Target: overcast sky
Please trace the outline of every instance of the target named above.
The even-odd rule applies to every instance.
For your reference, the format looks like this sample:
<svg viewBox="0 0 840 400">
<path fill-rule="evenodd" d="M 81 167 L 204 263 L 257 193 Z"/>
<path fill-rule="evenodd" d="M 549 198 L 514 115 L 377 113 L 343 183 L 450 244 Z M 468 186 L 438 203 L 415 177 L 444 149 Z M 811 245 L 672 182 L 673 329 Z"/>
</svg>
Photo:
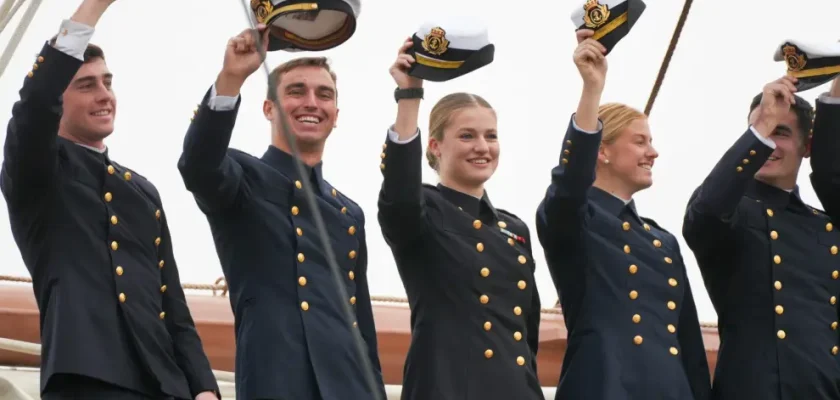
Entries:
<svg viewBox="0 0 840 400">
<path fill-rule="evenodd" d="M 567 122 L 579 99 L 581 80 L 570 58 L 576 43 L 570 13 L 584 1 L 535 0 L 510 2 L 495 0 L 364 0 L 357 32 L 346 44 L 326 52 L 338 74 L 340 119 L 325 152 L 324 174 L 332 184 L 363 206 L 367 217 L 370 289 L 373 295 L 405 296 L 403 286 L 376 221 L 376 201 L 382 178 L 379 169 L 381 145 L 397 111 L 392 97 L 395 85 L 387 71 L 401 42 L 427 19 L 452 15 L 472 15 L 486 22 L 497 53 L 494 63 L 459 79 L 442 83 L 427 82 L 420 124 L 425 144 L 428 113 L 436 100 L 453 90 L 480 93 L 498 110 L 501 150 L 499 169 L 486 187 L 493 204 L 516 214 L 530 225 L 537 264 L 537 280 L 544 306 L 553 305 L 557 297 L 535 233 L 535 211 L 550 181 L 550 169 L 557 164 Z M 797 6 L 777 0 L 696 0 L 650 118 L 655 144 L 660 154 L 654 167 L 654 187 L 635 196 L 640 214 L 654 219 L 679 238 L 702 321 L 715 322 L 716 318 L 693 256 L 680 234 L 686 199 L 736 138 L 745 131 L 749 102 L 765 83 L 784 75 L 785 65 L 772 60 L 774 49 L 787 38 L 833 41 L 840 35 L 836 30 L 840 1 L 814 0 Z M 211 283 L 222 276 L 208 224 L 184 187 L 176 166 L 190 116 L 220 69 L 226 40 L 248 26 L 239 0 L 118 0 L 100 22 L 92 42 L 104 47 L 118 98 L 116 132 L 107 140 L 112 158 L 152 180 L 160 191 L 167 212 L 183 283 Z M 643 110 L 683 5 L 681 0 L 646 0 L 648 8 L 633 30 L 609 56 L 609 73 L 604 101 L 621 101 Z M 0 113 L 8 119 L 19 88 L 43 42 L 56 33 L 61 20 L 72 15 L 80 0 L 44 0 L 0 81 Z M 269 145 L 269 125 L 260 111 L 267 79 L 260 69 L 247 83 L 231 146 L 260 156 Z M 0 212 L 0 275 L 28 276 L 12 237 L 6 212 Z M 821 208 L 807 179 L 810 169 L 806 162 L 799 175 L 804 201 Z M 277 52 L 269 55 L 270 67 L 299 54 Z M 801 94 L 810 101 L 829 88 L 825 85 Z M 424 182 L 437 183 L 437 176 L 424 164 Z M 0 38 L 5 47 L 21 12 Z"/>
</svg>

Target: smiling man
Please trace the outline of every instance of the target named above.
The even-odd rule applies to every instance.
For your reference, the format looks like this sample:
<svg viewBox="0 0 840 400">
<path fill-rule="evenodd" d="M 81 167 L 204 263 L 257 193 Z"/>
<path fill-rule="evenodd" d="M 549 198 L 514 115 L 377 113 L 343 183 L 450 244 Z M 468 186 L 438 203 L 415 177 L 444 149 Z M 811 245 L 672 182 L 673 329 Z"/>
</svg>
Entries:
<svg viewBox="0 0 840 400">
<path fill-rule="evenodd" d="M 236 399 L 278 399 L 311 400 L 332 399 L 365 400 L 385 397 L 378 357 L 376 334 L 368 288 L 365 218 L 361 208 L 323 179 L 322 152 L 338 117 L 336 76 L 324 58 L 295 58 L 273 69 L 269 81 L 277 84 L 269 88 L 262 108 L 266 119 L 271 122 L 271 144 L 260 158 L 228 148 L 240 103 L 239 92 L 245 80 L 259 68 L 262 62 L 255 32 L 248 29 L 228 42 L 222 71 L 200 105 L 187 132 L 179 166 L 185 185 L 208 218 L 230 294 L 236 329 Z M 342 297 L 335 282 L 316 227 L 313 212 L 303 193 L 306 186 L 312 188 L 338 263 L 347 297 Z M 280 115 L 272 98 L 276 95 L 289 123 L 305 167 L 305 176 L 299 174 L 279 120 Z M 369 387 L 363 360 L 354 347 L 357 340 L 363 340 L 376 382 L 373 394 Z M 352 321 L 347 320 L 344 307 L 348 303 L 354 312 Z M 262 43 L 267 44 L 267 32 L 261 24 Z"/>
<path fill-rule="evenodd" d="M 713 382 L 713 398 L 719 400 L 762 399 L 840 399 L 840 336 L 838 332 L 838 297 L 840 293 L 840 229 L 835 229 L 830 217 L 802 202 L 796 182 L 802 161 L 811 155 L 810 136 L 825 138 L 829 158 L 837 159 L 836 145 L 828 147 L 829 142 L 836 142 L 840 133 L 840 85 L 835 81 L 830 92 L 820 96 L 815 121 L 812 106 L 796 94 L 798 83 L 796 77 L 786 76 L 765 86 L 763 93 L 753 100 L 749 117 L 750 126 L 726 153 L 690 199 L 685 216 L 683 235 L 696 257 L 712 302 L 719 317 L 720 350 Z M 816 185 L 832 171 L 812 163 L 814 187 L 821 199 L 837 198 L 836 194 L 827 193 L 831 188 Z M 829 210 L 838 210 L 835 202 L 823 205 Z"/>
<path fill-rule="evenodd" d="M 89 43 L 96 24 L 114 0 L 84 0 L 71 18 L 63 22 L 57 36 L 42 48 L 20 91 L 20 100 L 14 104 L 6 138 L 0 186 L 7 203 L 12 232 L 25 264 L 32 277 L 35 297 L 40 313 L 41 343 L 41 399 L 62 399 L 220 399 L 218 387 L 193 323 L 180 282 L 165 213 L 156 187 L 138 173 L 113 161 L 103 141 L 113 133 L 117 101 L 103 50 Z"/>
</svg>

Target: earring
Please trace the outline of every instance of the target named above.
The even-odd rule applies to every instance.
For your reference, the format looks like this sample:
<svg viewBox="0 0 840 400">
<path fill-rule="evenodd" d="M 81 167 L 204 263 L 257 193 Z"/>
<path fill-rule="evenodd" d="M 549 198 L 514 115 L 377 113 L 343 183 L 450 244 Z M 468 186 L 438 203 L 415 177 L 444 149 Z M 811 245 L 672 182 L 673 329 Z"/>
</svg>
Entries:
<svg viewBox="0 0 840 400">
<path fill-rule="evenodd" d="M 610 162 L 607 158 L 605 161 L 605 164 L 609 164 Z"/>
</svg>

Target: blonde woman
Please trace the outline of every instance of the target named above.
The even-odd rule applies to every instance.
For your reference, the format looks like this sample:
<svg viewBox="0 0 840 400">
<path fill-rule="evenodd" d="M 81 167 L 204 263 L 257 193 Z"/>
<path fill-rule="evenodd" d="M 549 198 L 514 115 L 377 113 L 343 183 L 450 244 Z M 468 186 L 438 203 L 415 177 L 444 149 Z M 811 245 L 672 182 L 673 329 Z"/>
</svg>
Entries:
<svg viewBox="0 0 840 400">
<path fill-rule="evenodd" d="M 651 171 L 658 154 L 652 144 L 651 132 L 644 114 L 623 104 L 599 105 L 607 68 L 604 46 L 591 38 L 592 30 L 580 30 L 574 60 L 584 81 L 581 100 L 563 140 L 559 165 L 553 169 L 551 183 L 537 213 L 537 233 L 545 252 L 549 269 L 560 297 L 568 333 L 568 344 L 556 397 L 557 400 L 672 400 L 707 399 L 710 391 L 709 371 L 693 297 L 676 238 L 652 220 L 638 215 L 632 195 L 653 185 Z"/>
<path fill-rule="evenodd" d="M 434 186 L 421 183 L 423 152 L 418 123 L 422 81 L 406 74 L 415 59 L 404 52 L 413 44 L 410 40 L 404 43 L 390 72 L 401 92 L 415 94 L 399 100 L 396 122 L 388 131 L 381 167 L 384 179 L 380 193 L 378 219 L 385 238 L 395 258 L 411 306 L 412 340 L 404 369 L 403 400 L 544 399 L 535 371 L 541 302 L 534 281 L 529 229 L 524 222 L 511 213 L 493 206 L 484 188 L 496 169 L 500 152 L 496 116 L 491 106 L 480 96 L 464 93 L 453 93 L 442 98 L 431 110 L 427 162 L 439 173 L 440 184 Z"/>
</svg>

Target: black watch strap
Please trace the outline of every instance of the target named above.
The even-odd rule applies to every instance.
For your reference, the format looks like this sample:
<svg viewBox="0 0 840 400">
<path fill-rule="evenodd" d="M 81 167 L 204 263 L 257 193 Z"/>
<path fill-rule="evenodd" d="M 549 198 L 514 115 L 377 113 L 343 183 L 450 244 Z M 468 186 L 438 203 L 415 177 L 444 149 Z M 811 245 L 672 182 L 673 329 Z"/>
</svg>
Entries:
<svg viewBox="0 0 840 400">
<path fill-rule="evenodd" d="M 423 99 L 424 93 L 424 88 L 411 88 L 403 89 L 397 88 L 394 93 L 395 101 L 398 102 L 402 99 Z"/>
</svg>

